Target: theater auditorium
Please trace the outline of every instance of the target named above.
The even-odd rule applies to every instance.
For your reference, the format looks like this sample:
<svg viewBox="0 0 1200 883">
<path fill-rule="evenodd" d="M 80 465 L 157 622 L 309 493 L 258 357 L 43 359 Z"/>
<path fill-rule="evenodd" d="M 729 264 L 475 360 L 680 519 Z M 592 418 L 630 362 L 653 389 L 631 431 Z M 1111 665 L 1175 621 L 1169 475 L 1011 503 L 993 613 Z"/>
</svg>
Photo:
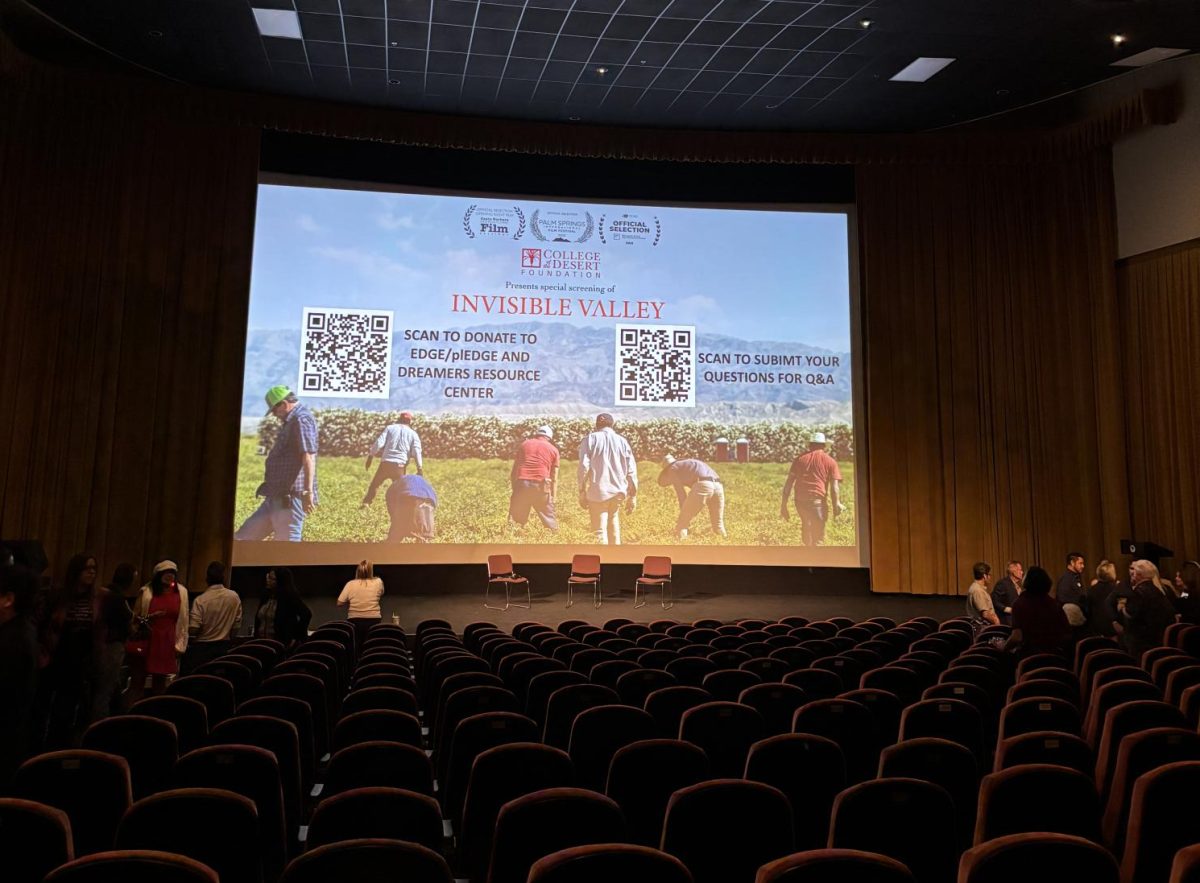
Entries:
<svg viewBox="0 0 1200 883">
<path fill-rule="evenodd" d="M 1200 152 L 1200 20 L 1192 0 L 423 0 L 172 0 L 113 4 L 0 0 L 0 879 L 7 883 L 911 883 L 1200 883 Z"/>
</svg>

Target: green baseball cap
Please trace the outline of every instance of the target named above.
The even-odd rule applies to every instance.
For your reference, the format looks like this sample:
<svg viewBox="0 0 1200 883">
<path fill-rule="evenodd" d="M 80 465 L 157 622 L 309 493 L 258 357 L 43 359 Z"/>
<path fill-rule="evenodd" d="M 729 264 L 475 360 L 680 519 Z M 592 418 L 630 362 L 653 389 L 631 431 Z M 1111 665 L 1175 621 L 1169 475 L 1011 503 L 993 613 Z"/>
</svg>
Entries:
<svg viewBox="0 0 1200 883">
<path fill-rule="evenodd" d="M 287 385 L 278 385 L 270 388 L 267 392 L 265 398 L 268 407 L 267 416 L 281 402 L 293 393 Z"/>
</svg>

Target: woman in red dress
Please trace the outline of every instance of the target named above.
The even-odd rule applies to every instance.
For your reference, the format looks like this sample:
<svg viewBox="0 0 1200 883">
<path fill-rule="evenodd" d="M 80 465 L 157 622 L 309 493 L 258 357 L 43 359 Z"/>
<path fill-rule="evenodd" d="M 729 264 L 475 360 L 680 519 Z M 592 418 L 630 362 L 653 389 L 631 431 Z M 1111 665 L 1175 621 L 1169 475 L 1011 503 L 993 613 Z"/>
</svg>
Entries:
<svg viewBox="0 0 1200 883">
<path fill-rule="evenodd" d="M 145 670 L 151 677 L 151 696 L 163 692 L 169 677 L 178 673 L 178 661 L 187 647 L 187 589 L 178 583 L 176 565 L 170 560 L 156 564 L 150 583 L 143 588 L 135 612 L 135 617 L 145 617 L 150 623 L 150 639 L 145 661 Z"/>
</svg>

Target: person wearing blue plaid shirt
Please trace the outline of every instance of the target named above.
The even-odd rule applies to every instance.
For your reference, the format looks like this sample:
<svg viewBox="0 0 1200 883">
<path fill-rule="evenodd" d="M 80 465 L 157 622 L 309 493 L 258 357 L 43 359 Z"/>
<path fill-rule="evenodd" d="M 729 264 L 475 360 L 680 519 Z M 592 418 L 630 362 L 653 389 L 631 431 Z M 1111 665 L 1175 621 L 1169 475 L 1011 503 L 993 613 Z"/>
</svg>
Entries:
<svg viewBox="0 0 1200 883">
<path fill-rule="evenodd" d="M 255 493 L 264 500 L 235 533 L 235 541 L 258 541 L 267 540 L 301 542 L 305 519 L 317 506 L 316 458 L 318 447 L 318 429 L 313 415 L 287 386 L 274 386 L 266 394 L 269 415 L 273 415 L 283 423 L 266 460 L 264 480 Z"/>
</svg>

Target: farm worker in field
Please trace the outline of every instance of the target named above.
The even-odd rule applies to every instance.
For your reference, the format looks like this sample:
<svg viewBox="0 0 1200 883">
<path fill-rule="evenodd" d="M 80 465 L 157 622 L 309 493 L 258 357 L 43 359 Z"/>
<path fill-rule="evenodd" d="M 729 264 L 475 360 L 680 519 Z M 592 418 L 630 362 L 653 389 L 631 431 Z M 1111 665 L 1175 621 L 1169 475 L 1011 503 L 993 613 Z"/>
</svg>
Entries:
<svg viewBox="0 0 1200 883">
<path fill-rule="evenodd" d="M 509 518 L 522 528 L 527 522 L 531 507 L 549 531 L 558 531 L 558 525 L 554 510 L 560 456 L 557 447 L 552 443 L 553 431 L 550 426 L 541 426 L 533 436 L 523 441 L 517 449 L 510 474 L 512 490 L 509 509 Z"/>
<path fill-rule="evenodd" d="M 783 489 L 781 509 L 781 516 L 785 521 L 789 519 L 788 500 L 794 486 L 795 492 L 795 506 L 801 522 L 802 544 L 808 546 L 821 545 L 824 540 L 826 524 L 831 512 L 834 517 L 843 512 L 844 507 L 839 498 L 839 485 L 842 477 L 836 460 L 826 452 L 826 437 L 822 432 L 815 432 L 808 445 L 808 451 L 794 459 Z"/>
<path fill-rule="evenodd" d="M 621 504 L 626 501 L 626 511 L 632 513 L 636 507 L 637 481 L 637 464 L 627 439 L 615 432 L 613 415 L 601 412 L 596 418 L 595 429 L 580 443 L 577 479 L 580 506 L 589 511 L 591 528 L 599 544 L 620 545 L 620 530 L 619 515 Z"/>
<path fill-rule="evenodd" d="M 420 437 L 411 426 L 413 414 L 404 410 L 399 416 L 399 422 L 387 426 L 370 449 L 364 467 L 369 471 L 374 457 L 380 456 L 380 463 L 362 501 L 362 506 L 366 507 L 371 505 L 379 488 L 385 480 L 395 480 L 405 475 L 409 461 L 415 464 L 417 475 L 423 475 L 423 463 Z"/>
<path fill-rule="evenodd" d="M 402 475 L 391 483 L 385 495 L 390 519 L 388 542 L 399 542 L 411 536 L 418 542 L 427 543 L 433 540 L 435 533 L 434 511 L 437 505 L 437 495 L 429 483 L 422 475 Z"/>
<path fill-rule="evenodd" d="M 318 446 L 318 428 L 313 415 L 287 386 L 280 385 L 269 388 L 265 397 L 269 415 L 273 415 L 283 423 L 265 461 L 265 475 L 255 494 L 264 500 L 235 533 L 235 539 L 241 541 L 259 541 L 272 538 L 276 541 L 301 542 L 305 518 L 318 506 L 316 460 Z"/>
<path fill-rule="evenodd" d="M 698 459 L 688 459 L 678 460 L 668 453 L 662 461 L 663 468 L 658 477 L 658 484 L 662 487 L 674 486 L 680 509 L 675 530 L 678 539 L 686 539 L 691 521 L 702 509 L 707 507 L 714 533 L 720 536 L 726 535 L 723 519 L 724 507 L 724 493 L 722 481 L 717 474 L 708 464 Z"/>
</svg>

